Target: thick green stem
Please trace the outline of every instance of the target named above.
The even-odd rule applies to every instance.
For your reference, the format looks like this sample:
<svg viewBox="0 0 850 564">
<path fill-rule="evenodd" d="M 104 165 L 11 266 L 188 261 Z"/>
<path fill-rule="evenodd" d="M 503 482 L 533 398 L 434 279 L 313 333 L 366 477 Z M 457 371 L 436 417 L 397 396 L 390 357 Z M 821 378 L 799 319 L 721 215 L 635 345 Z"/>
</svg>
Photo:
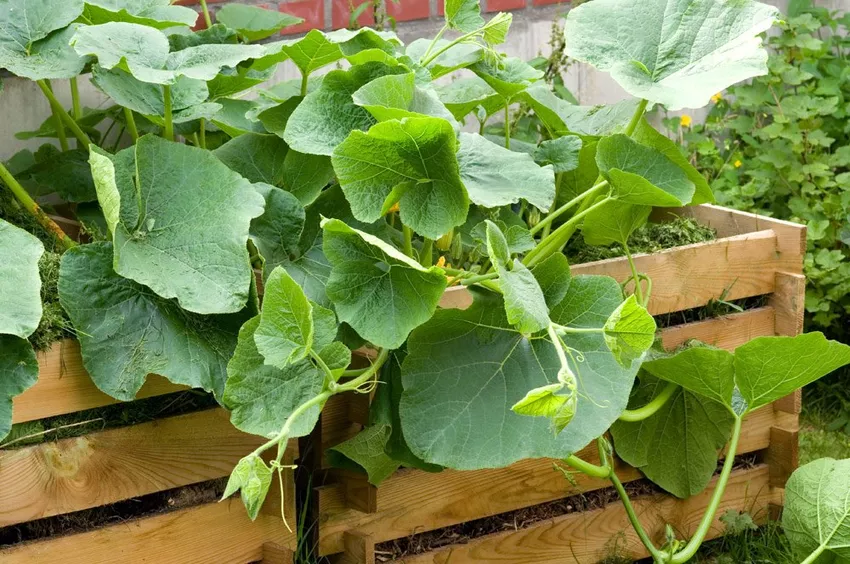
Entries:
<svg viewBox="0 0 850 564">
<path fill-rule="evenodd" d="M 134 143 L 138 140 L 139 136 L 138 130 L 136 124 L 133 113 L 130 109 L 125 107 L 123 110 L 127 129 L 129 132 Z"/>
<path fill-rule="evenodd" d="M 588 214 L 612 200 L 612 197 L 607 197 L 575 215 L 570 220 L 566 222 L 544 239 L 531 251 L 526 256 L 523 261 L 526 266 L 531 267 L 541 262 L 553 254 L 557 253 L 566 244 L 574 232 L 574 227 Z"/>
<path fill-rule="evenodd" d="M 698 527 L 697 531 L 684 548 L 676 553 L 668 560 L 672 564 L 683 564 L 693 557 L 702 544 L 714 520 L 715 515 L 721 501 L 733 468 L 742 426 L 742 418 L 736 416 L 731 438 L 722 470 L 709 503 L 708 507 Z"/>
<path fill-rule="evenodd" d="M 307 96 L 309 83 L 308 82 L 309 76 L 306 72 L 302 72 L 300 93 L 302 97 Z"/>
<path fill-rule="evenodd" d="M 657 549 L 643 528 L 627 493 L 615 472 L 610 472 L 610 479 L 616 490 L 623 504 L 630 522 L 633 528 L 641 541 L 648 550 L 654 561 L 659 562 L 663 562 L 665 557 L 663 553 Z"/>
<path fill-rule="evenodd" d="M 671 383 L 667 383 L 660 393 L 644 406 L 640 408 L 632 410 L 625 410 L 619 418 L 620 421 L 631 422 L 638 422 L 646 419 L 653 415 L 662 407 L 663 407 L 678 389 L 678 385 Z"/>
<path fill-rule="evenodd" d="M 201 148 L 206 149 L 206 120 L 202 117 L 199 124 L 200 130 L 200 134 L 199 139 Z"/>
<path fill-rule="evenodd" d="M 820 556 L 824 553 L 826 547 L 825 545 L 821 545 L 804 560 L 800 564 L 814 564 Z"/>
<path fill-rule="evenodd" d="M 506 102 L 504 111 L 505 115 L 504 118 L 505 122 L 504 126 L 505 146 L 507 149 L 511 149 L 511 135 L 510 116 L 509 103 Z"/>
<path fill-rule="evenodd" d="M 419 63 L 424 67 L 426 67 L 438 57 L 456 45 L 465 41 L 482 33 L 481 29 L 478 29 L 461 36 L 453 40 L 428 57 L 423 57 L 423 60 Z"/>
<path fill-rule="evenodd" d="M 70 79 L 70 89 L 72 100 L 72 104 L 73 118 L 76 120 L 80 120 L 83 116 L 79 92 L 77 76 Z"/>
<path fill-rule="evenodd" d="M 164 113 L 164 138 L 170 141 L 174 141 L 172 106 L 171 87 L 170 85 L 163 85 Z"/>
<path fill-rule="evenodd" d="M 633 281 L 634 279 L 635 288 L 634 292 L 640 304 L 646 307 L 646 302 L 644 298 L 641 282 L 633 257 L 628 246 L 625 242 L 623 246 L 632 275 Z"/>
<path fill-rule="evenodd" d="M 52 120 L 57 133 L 57 137 L 62 151 L 69 151 L 69 146 L 65 128 L 61 116 L 57 110 L 56 106 L 52 102 L 50 103 L 52 114 Z M 53 92 L 51 83 L 47 80 L 44 81 L 51 93 Z"/>
<path fill-rule="evenodd" d="M 62 106 L 55 96 L 45 80 L 40 80 L 35 83 L 37 83 L 50 104 L 53 111 L 57 113 L 65 124 L 72 132 L 79 141 L 82 146 L 86 148 L 91 144 L 91 140 Z"/>
<path fill-rule="evenodd" d="M 563 460 L 570 466 L 588 476 L 600 479 L 609 479 L 613 472 L 609 466 L 598 466 L 585 461 L 575 455 L 571 455 Z"/>
<path fill-rule="evenodd" d="M 423 59 L 427 59 L 435 46 L 445 33 L 448 29 L 448 25 L 444 25 L 432 40 L 422 58 Z"/>
<path fill-rule="evenodd" d="M 403 249 L 404 253 L 409 257 L 414 258 L 413 248 L 412 243 L 413 234 L 413 230 L 406 225 L 402 224 L 402 228 L 404 240 L 404 244 Z"/>
<path fill-rule="evenodd" d="M 200 0 L 200 4 L 202 9 L 203 14 L 205 23 L 207 28 L 211 27 L 212 23 L 206 0 Z"/>
<path fill-rule="evenodd" d="M 648 100 L 643 99 L 639 104 L 628 125 L 625 132 L 626 136 L 631 136 L 633 134 L 637 127 L 646 110 L 648 104 Z"/>
<path fill-rule="evenodd" d="M 494 272 L 491 273 L 483 274 L 470 277 L 463 280 L 462 283 L 464 285 L 470 285 L 496 279 L 498 278 L 498 274 Z"/>
<path fill-rule="evenodd" d="M 573 207 L 586 199 L 591 198 L 597 195 L 608 186 L 608 182 L 604 180 L 597 184 L 558 208 L 552 211 L 536 225 L 530 229 L 531 234 L 535 234 L 542 229 L 550 225 L 555 220 Z"/>
<path fill-rule="evenodd" d="M 77 245 L 40 207 L 30 196 L 4 165 L 0 161 L 0 179 L 10 190 L 19 202 L 39 223 L 44 228 L 50 233 L 54 235 L 59 242 L 65 249 L 69 249 Z"/>
<path fill-rule="evenodd" d="M 433 265 L 433 247 L 434 241 L 431 239 L 425 238 L 423 242 L 422 249 L 420 255 L 420 261 L 419 261 L 422 266 L 429 267 Z"/>
</svg>

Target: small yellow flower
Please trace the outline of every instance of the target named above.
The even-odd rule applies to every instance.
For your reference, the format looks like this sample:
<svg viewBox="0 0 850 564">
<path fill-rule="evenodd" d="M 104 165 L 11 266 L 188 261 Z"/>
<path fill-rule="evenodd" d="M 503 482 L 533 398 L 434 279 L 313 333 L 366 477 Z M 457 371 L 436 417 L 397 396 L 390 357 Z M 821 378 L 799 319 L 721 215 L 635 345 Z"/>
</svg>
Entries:
<svg viewBox="0 0 850 564">
<path fill-rule="evenodd" d="M 400 212 L 399 211 L 399 204 L 397 201 L 388 211 L 388 213 Z"/>
<path fill-rule="evenodd" d="M 739 168 L 742 166 L 742 162 L 739 160 L 735 160 L 733 164 L 735 168 Z"/>
<path fill-rule="evenodd" d="M 692 120 L 691 116 L 687 115 L 683 115 L 680 119 L 680 123 L 682 127 L 690 127 L 692 122 Z"/>
<path fill-rule="evenodd" d="M 444 256 L 440 256 L 436 264 L 436 266 L 442 268 L 446 266 L 446 260 Z"/>
<path fill-rule="evenodd" d="M 717 93 L 711 97 L 711 101 L 716 104 L 721 100 L 722 100 L 722 95 L 721 93 Z"/>
</svg>

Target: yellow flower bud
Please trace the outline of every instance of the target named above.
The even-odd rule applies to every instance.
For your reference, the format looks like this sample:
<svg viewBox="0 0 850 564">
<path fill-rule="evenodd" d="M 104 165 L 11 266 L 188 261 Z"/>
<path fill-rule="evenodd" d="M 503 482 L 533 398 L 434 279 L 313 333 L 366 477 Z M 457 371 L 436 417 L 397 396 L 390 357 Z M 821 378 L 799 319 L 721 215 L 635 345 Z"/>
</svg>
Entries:
<svg viewBox="0 0 850 564">
<path fill-rule="evenodd" d="M 735 160 L 733 164 L 735 168 L 739 168 L 742 166 L 742 162 L 739 160 Z"/>
<path fill-rule="evenodd" d="M 716 104 L 721 100 L 722 100 L 722 96 L 721 93 L 717 93 L 711 97 L 711 101 Z"/>
<path fill-rule="evenodd" d="M 690 127 L 692 122 L 692 120 L 691 116 L 687 115 L 683 115 L 680 119 L 680 123 L 682 127 Z"/>
<path fill-rule="evenodd" d="M 446 260 L 444 256 L 440 256 L 436 264 L 437 267 L 444 268 L 446 265 Z"/>
<path fill-rule="evenodd" d="M 388 211 L 388 213 L 400 212 L 399 211 L 399 204 L 397 201 Z"/>
</svg>

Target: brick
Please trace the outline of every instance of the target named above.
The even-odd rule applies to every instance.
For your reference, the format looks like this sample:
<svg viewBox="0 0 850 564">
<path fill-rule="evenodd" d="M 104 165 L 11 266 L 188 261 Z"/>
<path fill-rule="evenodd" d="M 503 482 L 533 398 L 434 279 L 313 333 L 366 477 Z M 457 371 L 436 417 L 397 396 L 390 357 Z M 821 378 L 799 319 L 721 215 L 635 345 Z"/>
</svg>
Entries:
<svg viewBox="0 0 850 564">
<path fill-rule="evenodd" d="M 427 0 L 401 0 L 396 4 L 390 0 L 386 0 L 386 5 L 387 13 L 397 21 L 401 22 L 422 19 L 426 19 L 430 17 L 430 2 Z"/>
<path fill-rule="evenodd" d="M 200 6 L 200 2 L 197 0 L 177 0 L 174 4 L 181 5 L 196 6 Z M 232 0 L 207 0 L 208 7 L 211 4 L 228 2 Z"/>
<path fill-rule="evenodd" d="M 487 6 L 486 11 L 491 12 L 506 11 L 520 9 L 526 7 L 526 0 L 487 0 Z"/>
<path fill-rule="evenodd" d="M 569 0 L 533 0 L 533 5 L 536 6 L 553 5 L 560 4 L 565 5 L 569 4 Z"/>
<path fill-rule="evenodd" d="M 281 34 L 290 34 L 305 33 L 312 29 L 323 29 L 325 20 L 324 7 L 324 0 L 302 0 L 296 1 L 280 2 L 279 7 L 280 11 L 302 18 L 305 22 L 284 29 Z"/>
<path fill-rule="evenodd" d="M 333 0 L 332 5 L 332 21 L 333 29 L 348 28 L 350 16 L 352 12 L 351 6 L 352 4 L 355 8 L 364 2 L 369 2 L 372 0 Z M 374 25 L 374 17 L 373 8 L 370 6 L 358 19 L 359 25 L 364 27 Z"/>
</svg>

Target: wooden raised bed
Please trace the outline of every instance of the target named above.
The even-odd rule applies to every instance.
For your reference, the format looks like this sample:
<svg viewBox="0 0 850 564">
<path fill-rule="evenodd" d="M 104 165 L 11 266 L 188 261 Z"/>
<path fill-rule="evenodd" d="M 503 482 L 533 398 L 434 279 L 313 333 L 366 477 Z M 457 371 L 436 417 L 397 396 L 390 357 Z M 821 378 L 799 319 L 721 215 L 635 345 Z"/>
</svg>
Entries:
<svg viewBox="0 0 850 564">
<path fill-rule="evenodd" d="M 227 477 L 240 459 L 264 442 L 264 438 L 241 433 L 230 424 L 227 411 L 215 408 L 13 450 L 0 450 L 0 528 L 45 518 L 54 517 Z M 7 564 L 42 562 L 61 562 L 87 564 L 106 562 L 242 563 L 255 562 L 291 563 L 296 544 L 295 533 L 288 531 L 281 520 L 279 487 L 274 485 L 258 519 L 252 523 L 238 497 L 183 507 L 74 534 L 31 541 L 0 548 L 0 562 Z M 97 389 L 84 369 L 77 341 L 63 341 L 39 356 L 40 373 L 38 382 L 13 402 L 13 423 L 21 423 L 113 404 L 117 402 Z M 156 396 L 184 389 L 156 376 L 150 376 L 137 398 Z M 287 519 L 291 527 L 295 525 L 294 488 L 291 472 L 284 491 Z M 298 453 L 293 441 L 285 457 L 291 461 Z M 182 490 L 175 490 L 173 496 L 180 499 Z"/>
<path fill-rule="evenodd" d="M 806 238 L 803 226 L 709 205 L 656 212 L 690 217 L 717 230 L 717 240 L 634 257 L 639 271 L 653 278 L 653 290 L 649 310 L 654 316 L 704 306 L 712 300 L 769 296 L 765 306 L 727 316 L 665 328 L 660 333 L 668 349 L 694 338 L 730 350 L 758 336 L 795 335 L 802 331 L 805 281 L 802 272 Z M 502 469 L 431 474 L 403 468 L 377 488 L 367 483 L 364 476 L 328 468 L 322 456 L 315 456 L 316 476 L 326 482 L 316 489 L 314 512 L 318 522 L 319 554 L 347 564 L 374 563 L 376 544 L 609 487 L 610 483 L 578 475 L 576 486 L 571 486 L 549 460 L 527 460 Z M 486 562 L 585 563 L 605 558 L 613 537 L 623 535 L 618 554 L 638 559 L 648 555 L 631 529 L 622 506 L 618 503 L 590 512 L 574 513 L 536 523 L 528 527 L 487 536 L 399 560 L 405 564 Z M 758 465 L 734 471 L 718 517 L 727 509 L 738 509 L 764 521 L 770 509 L 782 504 L 783 486 L 797 464 L 797 439 L 800 392 L 756 411 L 745 421 L 738 454 L 757 453 Z M 667 522 L 684 538 L 693 532 L 705 509 L 712 486 L 706 492 L 683 501 L 664 495 L 638 499 L 639 513 L 649 534 L 660 544 Z M 357 433 L 368 416 L 368 398 L 349 396 L 332 398 L 312 439 L 325 449 Z M 573 274 L 606 274 L 622 282 L 631 274 L 625 258 L 573 266 Z M 442 307 L 468 307 L 471 296 L 462 288 L 447 291 Z M 623 483 L 641 479 L 639 471 L 621 463 L 617 472 Z M 579 454 L 591 462 L 597 461 L 593 447 Z M 718 520 L 709 535 L 710 539 L 723 533 L 723 527 Z"/>
</svg>

